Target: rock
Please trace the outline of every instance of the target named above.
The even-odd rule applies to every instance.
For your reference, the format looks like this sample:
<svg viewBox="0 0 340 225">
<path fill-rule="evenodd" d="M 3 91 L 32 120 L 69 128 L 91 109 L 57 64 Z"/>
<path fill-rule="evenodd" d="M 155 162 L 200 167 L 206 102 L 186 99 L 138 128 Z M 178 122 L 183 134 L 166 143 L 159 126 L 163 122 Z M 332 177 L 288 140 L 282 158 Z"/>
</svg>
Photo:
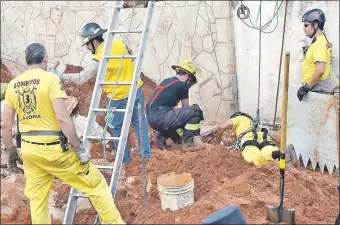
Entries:
<svg viewBox="0 0 340 225">
<path fill-rule="evenodd" d="M 87 121 L 87 118 L 83 116 L 79 115 L 75 116 L 74 115 L 73 119 L 78 137 L 81 138 L 84 134 L 85 129 Z M 101 136 L 103 131 L 103 127 L 102 127 L 96 122 L 95 122 L 93 130 L 89 135 L 97 136 Z M 111 137 L 110 133 L 106 132 L 106 137 Z M 109 140 L 107 140 L 106 139 L 105 144 L 108 144 Z"/>
<path fill-rule="evenodd" d="M 67 110 L 69 114 L 72 114 L 73 110 L 74 110 L 78 103 L 78 101 L 75 97 L 71 96 L 68 96 L 68 97 L 65 102 Z"/>
<path fill-rule="evenodd" d="M 25 196 L 24 195 L 24 189 L 23 185 L 19 184 L 12 183 L 7 181 L 1 180 L 1 215 L 6 214 L 8 215 L 12 213 L 14 209 L 16 209 L 20 207 L 25 207 L 27 201 Z M 7 206 L 5 207 L 2 206 Z"/>
</svg>

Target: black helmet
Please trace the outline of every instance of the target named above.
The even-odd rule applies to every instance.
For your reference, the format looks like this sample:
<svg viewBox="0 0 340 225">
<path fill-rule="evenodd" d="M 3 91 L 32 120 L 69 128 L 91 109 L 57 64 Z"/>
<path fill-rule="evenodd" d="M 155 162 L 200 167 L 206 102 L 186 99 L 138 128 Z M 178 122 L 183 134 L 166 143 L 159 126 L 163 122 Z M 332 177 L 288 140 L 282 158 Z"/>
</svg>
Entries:
<svg viewBox="0 0 340 225">
<path fill-rule="evenodd" d="M 307 11 L 303 16 L 302 18 L 302 22 L 308 22 L 312 23 L 314 22 L 318 22 L 320 27 L 320 28 L 324 29 L 323 28 L 324 23 L 325 25 L 326 19 L 325 15 L 323 11 L 319 9 L 314 9 Z"/>
<path fill-rule="evenodd" d="M 235 113 L 230 117 L 230 119 L 234 118 L 238 116 L 244 116 L 250 119 L 254 122 L 254 120 L 249 114 L 239 111 Z"/>
<path fill-rule="evenodd" d="M 94 23 L 89 23 L 84 26 L 79 34 L 79 35 L 82 39 L 82 46 L 89 42 L 90 41 L 97 37 L 102 37 L 103 33 L 104 33 L 108 30 L 106 29 L 101 29 L 101 28 L 98 24 Z"/>
</svg>

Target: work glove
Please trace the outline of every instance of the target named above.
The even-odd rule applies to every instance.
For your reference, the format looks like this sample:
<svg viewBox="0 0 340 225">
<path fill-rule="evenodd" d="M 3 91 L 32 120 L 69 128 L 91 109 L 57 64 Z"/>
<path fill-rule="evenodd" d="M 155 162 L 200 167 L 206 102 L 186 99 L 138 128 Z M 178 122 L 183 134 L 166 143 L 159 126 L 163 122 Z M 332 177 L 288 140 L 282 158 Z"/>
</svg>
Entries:
<svg viewBox="0 0 340 225">
<path fill-rule="evenodd" d="M 91 159 L 90 155 L 88 153 L 84 147 L 82 143 L 77 147 L 75 149 L 77 154 L 79 158 L 81 166 L 82 165 L 87 164 Z"/>
<path fill-rule="evenodd" d="M 307 84 L 302 85 L 299 89 L 297 93 L 297 96 L 300 101 L 302 101 L 303 97 L 311 90 L 310 86 L 306 83 Z"/>
<path fill-rule="evenodd" d="M 22 160 L 19 156 L 16 147 L 12 147 L 6 151 L 7 155 L 7 166 L 10 172 L 13 173 L 23 173 L 23 170 L 17 166 L 17 162 L 22 165 L 23 165 L 23 161 Z"/>
</svg>

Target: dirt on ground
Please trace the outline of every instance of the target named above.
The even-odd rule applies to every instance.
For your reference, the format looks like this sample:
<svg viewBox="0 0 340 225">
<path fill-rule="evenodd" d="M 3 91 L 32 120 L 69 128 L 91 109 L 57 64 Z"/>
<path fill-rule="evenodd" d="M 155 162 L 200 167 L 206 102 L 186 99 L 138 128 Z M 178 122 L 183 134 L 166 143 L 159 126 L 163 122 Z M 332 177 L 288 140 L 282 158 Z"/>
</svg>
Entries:
<svg viewBox="0 0 340 225">
<path fill-rule="evenodd" d="M 239 206 L 248 223 L 265 224 L 269 223 L 266 219 L 266 205 L 278 206 L 279 197 L 279 167 L 277 162 L 273 162 L 267 166 L 258 167 L 247 164 L 239 152 L 230 152 L 221 146 L 216 147 L 212 146 L 203 151 L 183 153 L 179 151 L 167 151 L 153 150 L 153 155 L 147 164 L 148 176 L 151 180 L 152 186 L 147 198 L 147 207 L 143 207 L 143 201 L 141 173 L 141 163 L 136 153 L 132 154 L 133 159 L 126 169 L 126 175 L 138 177 L 135 185 L 125 199 L 118 201 L 117 206 L 125 222 L 132 224 L 168 224 L 172 223 L 183 224 L 199 224 L 205 218 L 216 211 L 231 204 Z M 338 194 L 336 188 L 337 178 L 298 168 L 287 167 L 285 183 L 285 189 L 284 208 L 296 208 L 296 222 L 302 224 L 333 224 L 338 211 Z M 173 212 L 162 210 L 160 199 L 157 188 L 157 177 L 168 172 L 183 173 L 190 173 L 194 180 L 194 204 L 185 208 Z M 93 208 L 79 212 L 75 219 L 75 223 L 87 223 L 92 220 L 96 214 Z"/>
<path fill-rule="evenodd" d="M 13 79 L 13 78 L 10 72 L 6 66 L 2 63 L 1 64 L 1 83 L 7 83 L 11 80 Z"/>
</svg>

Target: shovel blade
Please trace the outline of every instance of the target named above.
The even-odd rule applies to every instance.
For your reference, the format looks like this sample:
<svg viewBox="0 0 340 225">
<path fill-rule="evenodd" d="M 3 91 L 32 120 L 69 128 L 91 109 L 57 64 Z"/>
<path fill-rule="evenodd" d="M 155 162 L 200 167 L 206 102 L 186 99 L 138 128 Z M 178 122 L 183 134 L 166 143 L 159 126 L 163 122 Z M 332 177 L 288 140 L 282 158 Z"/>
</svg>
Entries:
<svg viewBox="0 0 340 225">
<path fill-rule="evenodd" d="M 283 222 L 291 224 L 295 224 L 295 209 L 286 209 L 281 206 L 275 207 L 271 206 L 267 206 L 267 220 L 273 223 L 279 223 Z"/>
</svg>

